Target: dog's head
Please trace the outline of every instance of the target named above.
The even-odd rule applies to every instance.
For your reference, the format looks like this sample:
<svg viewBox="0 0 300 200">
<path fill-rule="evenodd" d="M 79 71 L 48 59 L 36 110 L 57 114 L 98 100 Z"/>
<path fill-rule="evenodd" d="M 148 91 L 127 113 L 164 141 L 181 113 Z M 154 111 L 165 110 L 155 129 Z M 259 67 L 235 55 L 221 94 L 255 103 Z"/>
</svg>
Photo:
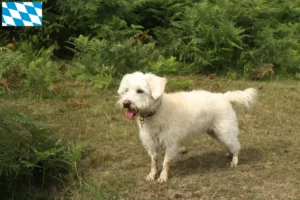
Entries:
<svg viewBox="0 0 300 200">
<path fill-rule="evenodd" d="M 150 111 L 155 108 L 157 102 L 164 92 L 165 87 L 167 80 L 164 78 L 159 77 L 153 74 L 149 73 L 144 74 L 140 72 L 136 72 L 131 74 L 126 74 L 122 79 L 118 91 L 118 93 L 120 96 L 118 103 L 120 105 L 127 109 L 125 116 L 130 119 L 133 119 L 136 114 L 140 113 L 145 113 Z"/>
</svg>

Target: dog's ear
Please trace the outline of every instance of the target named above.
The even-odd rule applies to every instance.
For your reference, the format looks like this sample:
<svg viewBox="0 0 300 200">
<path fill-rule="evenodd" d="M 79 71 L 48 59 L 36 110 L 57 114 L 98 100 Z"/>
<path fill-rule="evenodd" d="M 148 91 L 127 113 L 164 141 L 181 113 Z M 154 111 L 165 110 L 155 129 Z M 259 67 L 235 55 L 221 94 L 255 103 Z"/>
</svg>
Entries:
<svg viewBox="0 0 300 200">
<path fill-rule="evenodd" d="M 147 78 L 147 81 L 150 87 L 152 96 L 155 100 L 156 99 L 162 95 L 165 89 L 165 86 L 167 82 L 167 79 L 165 78 L 159 77 L 149 73 L 150 74 L 146 74 Z"/>
</svg>

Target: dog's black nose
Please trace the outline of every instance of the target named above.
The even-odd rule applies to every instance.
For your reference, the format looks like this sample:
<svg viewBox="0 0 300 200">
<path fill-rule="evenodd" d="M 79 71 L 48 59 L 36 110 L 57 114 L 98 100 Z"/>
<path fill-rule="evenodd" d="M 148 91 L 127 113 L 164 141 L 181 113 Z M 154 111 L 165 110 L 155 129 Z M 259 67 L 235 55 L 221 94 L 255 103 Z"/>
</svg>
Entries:
<svg viewBox="0 0 300 200">
<path fill-rule="evenodd" d="M 123 103 L 123 107 L 125 108 L 129 108 L 131 103 L 129 102 L 131 101 L 125 100 Z"/>
</svg>

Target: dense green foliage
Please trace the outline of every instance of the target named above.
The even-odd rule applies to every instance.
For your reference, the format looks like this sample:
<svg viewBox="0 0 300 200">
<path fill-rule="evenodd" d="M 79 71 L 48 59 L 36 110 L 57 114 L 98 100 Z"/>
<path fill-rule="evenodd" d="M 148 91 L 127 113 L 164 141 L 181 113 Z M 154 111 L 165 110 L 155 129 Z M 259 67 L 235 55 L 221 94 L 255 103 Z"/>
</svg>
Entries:
<svg viewBox="0 0 300 200">
<path fill-rule="evenodd" d="M 17 111 L 11 108 L 0 109 L 0 193 L 2 199 L 27 199 L 30 197 L 37 196 L 36 191 L 46 190 L 46 187 L 49 187 L 49 183 L 59 180 L 63 181 L 64 174 L 73 174 L 73 176 L 77 176 L 77 163 L 81 157 L 84 145 L 65 144 L 60 141 L 55 141 L 51 136 L 51 131 L 47 128 L 39 127 L 24 114 Z"/>
<path fill-rule="evenodd" d="M 300 70 L 299 64 L 300 60 L 299 52 L 300 48 L 300 1 L 264 0 L 227 0 L 223 1 L 207 0 L 169 0 L 165 1 L 159 0 L 75 0 L 55 0 L 51 1 L 43 0 L 43 27 L 3 28 L 0 34 L 0 44 L 4 46 L 9 43 L 14 43 L 14 49 L 10 50 L 2 48 L 0 54 L 0 76 L 20 67 L 27 86 L 40 85 L 34 91 L 40 93 L 51 89 L 55 81 L 52 72 L 56 70 L 50 58 L 74 58 L 72 68 L 72 75 L 79 80 L 93 82 L 95 86 L 102 88 L 114 83 L 114 78 L 135 70 L 150 71 L 161 74 L 174 73 L 213 73 L 226 74 L 231 73 L 244 77 L 248 77 L 255 67 L 267 63 L 272 63 L 275 67 L 276 74 L 295 76 Z M 29 75 L 32 73 L 40 74 L 39 78 Z M 26 62 L 20 61 L 25 58 Z"/>
</svg>

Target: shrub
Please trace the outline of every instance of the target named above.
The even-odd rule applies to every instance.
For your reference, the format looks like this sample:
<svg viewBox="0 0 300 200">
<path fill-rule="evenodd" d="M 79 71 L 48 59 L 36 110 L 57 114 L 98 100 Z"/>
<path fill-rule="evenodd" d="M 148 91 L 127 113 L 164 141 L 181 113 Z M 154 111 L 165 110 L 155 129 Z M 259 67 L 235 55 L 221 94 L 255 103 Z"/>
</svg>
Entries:
<svg viewBox="0 0 300 200">
<path fill-rule="evenodd" d="M 171 56 L 171 57 L 167 59 L 160 55 L 157 60 L 158 61 L 149 61 L 149 66 L 147 67 L 147 71 L 154 72 L 152 73 L 159 74 L 174 74 L 179 72 L 181 67 L 182 67 L 182 64 L 177 61 L 176 62 L 176 58 Z"/>
<path fill-rule="evenodd" d="M 85 75 L 85 79 L 91 81 L 91 76 L 97 76 L 95 81 L 104 86 L 111 84 L 111 77 L 116 77 L 133 70 L 149 70 L 154 62 L 160 62 L 158 57 L 162 56 L 167 59 L 173 57 L 182 67 L 175 66 L 171 71 L 193 73 L 214 73 L 225 74 L 234 72 L 239 76 L 245 76 L 249 70 L 266 63 L 273 63 L 277 74 L 294 74 L 300 71 L 299 64 L 300 60 L 299 51 L 300 46 L 299 42 L 300 26 L 298 20 L 300 16 L 299 1 L 243 0 L 226 0 L 222 1 L 210 0 L 193 1 L 189 0 L 132 0 L 110 0 L 78 0 L 56 0 L 50 1 L 44 0 L 43 21 L 45 25 L 41 28 L 31 27 L 14 29 L 8 28 L 0 34 L 0 45 L 5 45 L 9 42 L 16 43 L 16 50 L 20 43 L 29 42 L 34 53 L 42 48 L 47 49 L 55 44 L 59 47 L 53 50 L 53 56 L 61 58 L 75 56 L 75 74 Z M 99 75 L 103 72 L 101 68 L 112 68 L 111 75 Z M 142 41 L 135 44 L 141 34 L 147 33 Z M 163 73 L 171 70 L 160 67 Z M 49 84 L 43 88 L 51 88 L 51 84 Z M 5 52 L 9 58 L 11 52 Z M 48 62 L 46 58 L 42 65 Z M 44 69 L 48 75 L 49 69 Z M 21 55 L 15 53 L 16 57 Z M 15 65 L 15 62 L 8 65 Z"/>
<path fill-rule="evenodd" d="M 14 199 L 23 198 L 28 198 L 33 195 L 32 188 L 39 188 L 44 191 L 48 179 L 49 180 L 62 179 L 62 175 L 69 172 L 75 176 L 77 175 L 77 162 L 79 161 L 85 145 L 79 144 L 80 145 L 67 144 L 54 140 L 51 136 L 51 131 L 50 129 L 38 126 L 24 114 L 11 108 L 1 109 L 0 111 L 0 151 L 2 152 L 0 155 L 0 191 L 2 198 L 10 198 Z M 37 186 L 38 183 L 42 183 L 41 184 Z"/>
<path fill-rule="evenodd" d="M 47 48 L 42 48 L 36 52 L 30 42 L 24 42 L 19 44 L 19 48 L 16 50 L 12 50 L 7 48 L 3 48 L 0 52 L 0 79 L 5 78 L 9 79 L 9 81 L 13 81 L 12 85 L 16 87 L 21 86 L 21 88 L 28 92 L 31 97 L 38 97 L 42 98 L 43 96 L 51 94 L 53 92 L 54 84 L 58 81 L 61 74 L 58 63 L 53 61 L 53 55 L 54 51 L 57 47 L 55 44 Z"/>
<path fill-rule="evenodd" d="M 75 47 L 74 51 L 75 55 L 73 63 L 73 69 L 74 75 L 77 79 L 81 80 L 92 81 L 97 85 L 101 87 L 100 85 L 106 85 L 112 82 L 113 77 L 118 77 L 128 72 L 131 72 L 137 70 L 144 70 L 148 67 L 149 61 L 153 60 L 157 57 L 159 52 L 155 48 L 155 44 L 150 42 L 146 44 L 142 44 L 138 43 L 133 47 L 131 46 L 132 40 L 126 40 L 118 42 L 112 42 L 104 39 L 90 38 L 82 35 L 79 37 L 74 39 L 72 43 Z"/>
</svg>

